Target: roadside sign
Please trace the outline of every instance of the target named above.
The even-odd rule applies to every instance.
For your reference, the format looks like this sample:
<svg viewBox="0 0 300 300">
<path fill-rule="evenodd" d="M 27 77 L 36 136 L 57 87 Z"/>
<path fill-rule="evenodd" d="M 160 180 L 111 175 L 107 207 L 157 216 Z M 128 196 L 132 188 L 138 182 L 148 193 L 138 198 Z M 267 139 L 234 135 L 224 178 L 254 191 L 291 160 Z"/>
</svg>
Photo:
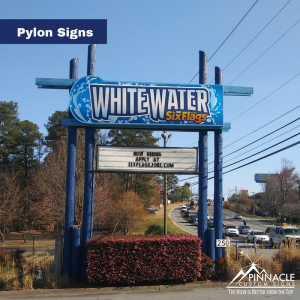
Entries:
<svg viewBox="0 0 300 300">
<path fill-rule="evenodd" d="M 216 247 L 230 247 L 230 240 L 228 239 L 216 239 Z"/>
<path fill-rule="evenodd" d="M 223 87 L 220 85 L 189 85 L 136 82 L 105 82 L 101 78 L 94 76 L 87 76 L 76 81 L 72 87 L 70 94 L 70 110 L 73 115 L 79 122 L 87 124 L 97 124 L 104 128 L 153 128 L 179 130 L 219 129 L 223 127 Z"/>
<path fill-rule="evenodd" d="M 194 174 L 197 173 L 197 148 L 174 148 L 170 147 L 162 148 L 132 147 L 114 147 L 97 145 L 97 171 L 106 172 L 152 173 Z"/>
</svg>

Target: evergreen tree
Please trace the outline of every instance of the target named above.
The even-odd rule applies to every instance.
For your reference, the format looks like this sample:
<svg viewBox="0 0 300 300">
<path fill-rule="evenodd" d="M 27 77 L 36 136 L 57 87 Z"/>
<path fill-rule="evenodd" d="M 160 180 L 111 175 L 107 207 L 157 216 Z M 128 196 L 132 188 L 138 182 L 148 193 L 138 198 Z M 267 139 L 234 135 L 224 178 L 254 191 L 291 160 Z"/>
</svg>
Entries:
<svg viewBox="0 0 300 300">
<path fill-rule="evenodd" d="M 18 124 L 19 124 L 18 111 L 18 103 L 12 101 L 6 102 L 0 101 L 0 153 L 1 169 L 1 173 L 14 174 L 12 162 L 14 157 L 17 152 L 17 147 L 19 131 Z"/>
<path fill-rule="evenodd" d="M 160 139 L 153 137 L 153 131 L 143 130 L 125 130 L 113 129 L 108 132 L 108 136 L 110 140 L 109 144 L 113 146 L 124 147 L 157 147 L 156 142 Z M 151 197 L 153 197 L 155 192 L 155 187 L 149 183 L 154 175 L 150 174 L 119 174 L 125 184 L 126 191 L 131 190 L 135 191 L 139 196 L 145 200 L 145 204 L 147 205 Z"/>
<path fill-rule="evenodd" d="M 54 111 L 56 112 L 51 115 L 53 116 L 48 117 L 48 123 L 44 125 L 48 132 L 48 134 L 45 138 L 47 146 L 53 149 L 54 145 L 55 147 L 55 142 L 59 141 L 62 136 L 66 137 L 67 135 L 67 128 L 63 127 L 61 123 L 62 119 L 64 118 L 68 118 L 68 112 L 66 111 Z"/>
<path fill-rule="evenodd" d="M 30 171 L 33 171 L 38 165 L 39 160 L 38 159 L 38 154 L 35 148 L 39 146 L 39 141 L 42 136 L 37 125 L 27 120 L 21 121 L 18 125 L 19 130 L 18 147 L 17 145 L 18 151 L 16 156 L 16 160 L 20 174 L 24 176 L 21 176 L 26 180 Z"/>
<path fill-rule="evenodd" d="M 143 130 L 127 130 L 113 129 L 108 132 L 108 136 L 111 140 L 109 145 L 124 147 L 124 146 L 137 147 L 157 147 L 156 142 L 160 139 L 158 138 L 153 137 L 153 131 Z"/>
</svg>

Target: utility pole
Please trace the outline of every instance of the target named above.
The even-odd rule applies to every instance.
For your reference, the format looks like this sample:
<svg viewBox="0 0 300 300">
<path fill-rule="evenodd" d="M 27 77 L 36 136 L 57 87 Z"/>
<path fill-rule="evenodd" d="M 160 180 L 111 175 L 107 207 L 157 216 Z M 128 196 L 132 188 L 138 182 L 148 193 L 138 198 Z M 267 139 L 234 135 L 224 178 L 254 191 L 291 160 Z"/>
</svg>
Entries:
<svg viewBox="0 0 300 300">
<path fill-rule="evenodd" d="M 253 202 L 252 200 L 253 209 L 252 214 L 255 215 L 255 195 L 254 197 L 255 192 L 251 192 L 253 194 L 252 197 Z"/>
<path fill-rule="evenodd" d="M 300 200 L 300 180 L 298 180 L 298 184 L 299 192 L 299 202 Z"/>
<path fill-rule="evenodd" d="M 167 235 L 167 204 L 168 200 L 167 189 L 167 174 L 165 174 L 164 177 L 164 235 Z M 164 133 L 161 135 L 164 140 L 164 147 L 167 147 L 167 143 L 168 139 L 173 135 L 171 134 L 169 134 L 167 138 L 167 133 L 165 130 Z"/>
</svg>

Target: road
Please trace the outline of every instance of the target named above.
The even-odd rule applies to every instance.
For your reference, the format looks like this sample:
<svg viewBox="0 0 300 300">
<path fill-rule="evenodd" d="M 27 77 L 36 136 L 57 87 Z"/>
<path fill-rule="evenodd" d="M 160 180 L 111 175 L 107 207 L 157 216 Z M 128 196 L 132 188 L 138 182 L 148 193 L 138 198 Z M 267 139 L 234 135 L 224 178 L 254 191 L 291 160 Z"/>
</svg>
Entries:
<svg viewBox="0 0 300 300">
<path fill-rule="evenodd" d="M 234 219 L 234 215 L 235 213 L 227 211 L 223 211 L 223 223 L 226 225 L 235 225 L 237 228 L 239 225 L 243 225 L 243 220 L 246 219 L 247 223 L 252 230 L 258 230 L 265 231 L 266 228 L 273 224 L 266 220 L 246 218 L 240 219 Z M 198 235 L 198 231 L 197 226 L 190 223 L 188 223 L 187 219 L 183 218 L 180 213 L 180 209 L 181 205 L 172 210 L 170 212 L 171 217 L 175 224 L 184 230 L 194 235 Z M 231 241 L 231 245 L 237 246 L 244 250 L 248 249 L 248 251 L 255 251 L 254 244 L 252 243 L 246 243 L 246 239 L 247 235 L 241 233 L 239 237 L 230 237 Z M 259 245 L 259 247 L 264 249 L 264 253 L 268 256 L 272 256 L 277 250 L 271 248 L 269 244 Z M 208 216 L 213 217 L 214 215 L 214 206 L 207 206 Z M 189 211 L 194 214 L 197 214 L 196 210 Z"/>
</svg>

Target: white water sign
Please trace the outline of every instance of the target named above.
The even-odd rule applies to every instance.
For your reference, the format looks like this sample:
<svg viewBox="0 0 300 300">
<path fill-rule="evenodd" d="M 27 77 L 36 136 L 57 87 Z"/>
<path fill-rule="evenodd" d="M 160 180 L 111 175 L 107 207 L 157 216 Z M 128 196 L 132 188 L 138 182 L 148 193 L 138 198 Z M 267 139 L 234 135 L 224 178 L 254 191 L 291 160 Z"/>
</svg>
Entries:
<svg viewBox="0 0 300 300">
<path fill-rule="evenodd" d="M 197 174 L 197 148 L 169 148 L 125 147 L 110 147 L 97 145 L 97 171 L 102 172 L 116 172 L 139 173 L 156 173 L 193 174 Z"/>
</svg>

